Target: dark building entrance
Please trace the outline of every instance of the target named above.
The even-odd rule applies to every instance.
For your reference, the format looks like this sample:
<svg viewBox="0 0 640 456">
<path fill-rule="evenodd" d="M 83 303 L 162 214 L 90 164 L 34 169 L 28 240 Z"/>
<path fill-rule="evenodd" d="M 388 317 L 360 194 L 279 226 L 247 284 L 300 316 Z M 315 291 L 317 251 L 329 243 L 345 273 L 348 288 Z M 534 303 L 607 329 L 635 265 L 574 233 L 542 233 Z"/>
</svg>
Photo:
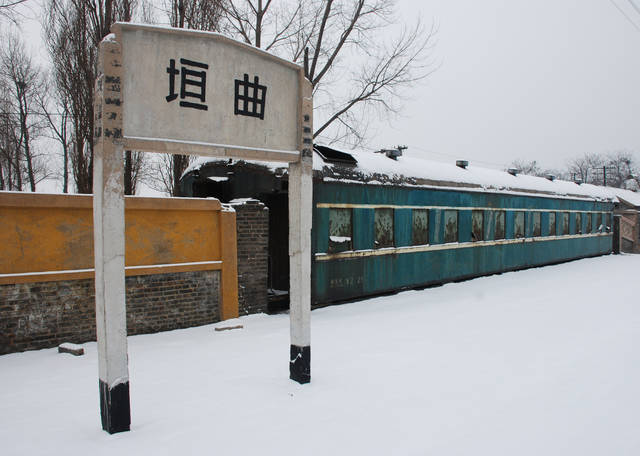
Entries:
<svg viewBox="0 0 640 456">
<path fill-rule="evenodd" d="M 268 279 L 269 311 L 288 309 L 289 299 L 289 265 L 288 242 L 288 184 L 287 167 L 273 168 L 269 165 L 232 160 L 218 160 L 208 162 L 184 175 L 180 181 L 184 196 L 199 197 L 215 197 L 224 203 L 243 198 L 254 198 L 259 200 L 269 208 Z"/>
</svg>

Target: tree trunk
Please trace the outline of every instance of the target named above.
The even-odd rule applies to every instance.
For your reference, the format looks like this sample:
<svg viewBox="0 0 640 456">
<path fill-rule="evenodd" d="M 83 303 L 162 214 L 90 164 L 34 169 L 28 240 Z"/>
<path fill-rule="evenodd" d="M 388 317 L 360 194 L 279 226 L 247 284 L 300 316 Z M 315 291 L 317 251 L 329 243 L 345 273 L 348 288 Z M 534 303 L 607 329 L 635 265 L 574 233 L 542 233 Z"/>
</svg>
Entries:
<svg viewBox="0 0 640 456">
<path fill-rule="evenodd" d="M 262 0 L 258 0 L 258 6 L 256 15 L 255 38 L 255 45 L 257 48 L 261 48 L 262 21 L 263 17 Z"/>
<path fill-rule="evenodd" d="M 34 173 L 33 168 L 33 164 L 30 146 L 30 138 L 29 131 L 27 123 L 27 105 L 26 96 L 23 92 L 21 102 L 21 104 L 24 103 L 21 107 L 20 119 L 23 138 L 24 138 L 24 151 L 25 157 L 27 164 L 27 169 L 31 192 L 36 192 L 36 186 Z"/>
<path fill-rule="evenodd" d="M 29 141 L 29 136 L 28 131 L 25 131 L 25 157 L 27 162 L 27 166 L 28 176 L 30 184 L 30 188 L 32 192 L 36 192 L 36 185 L 34 173 L 33 168 L 33 163 L 32 158 Z"/>
<path fill-rule="evenodd" d="M 69 146 L 67 140 L 67 114 L 64 114 L 62 118 L 61 130 L 62 134 L 61 136 L 62 140 L 63 154 L 63 193 L 68 193 L 69 171 L 68 172 L 69 162 Z"/>
<path fill-rule="evenodd" d="M 178 24 L 179 28 L 184 28 L 185 12 L 184 0 L 179 0 L 178 6 L 179 12 Z"/>
<path fill-rule="evenodd" d="M 22 191 L 22 172 L 20 164 L 20 155 L 18 150 L 16 150 L 15 157 L 15 162 L 14 167 L 15 165 L 16 179 L 16 187 L 18 191 Z"/>
<path fill-rule="evenodd" d="M 89 174 L 92 172 L 91 168 L 87 166 L 87 160 L 84 151 L 84 142 L 82 138 L 76 138 L 74 148 L 74 161 L 73 168 L 74 166 L 76 184 L 78 193 L 88 194 L 92 193 L 92 188 Z"/>
<path fill-rule="evenodd" d="M 180 186 L 180 179 L 188 164 L 188 156 L 184 155 L 173 155 L 172 158 L 173 164 L 172 168 L 173 176 L 173 186 L 171 194 L 175 197 L 183 196 Z"/>
</svg>

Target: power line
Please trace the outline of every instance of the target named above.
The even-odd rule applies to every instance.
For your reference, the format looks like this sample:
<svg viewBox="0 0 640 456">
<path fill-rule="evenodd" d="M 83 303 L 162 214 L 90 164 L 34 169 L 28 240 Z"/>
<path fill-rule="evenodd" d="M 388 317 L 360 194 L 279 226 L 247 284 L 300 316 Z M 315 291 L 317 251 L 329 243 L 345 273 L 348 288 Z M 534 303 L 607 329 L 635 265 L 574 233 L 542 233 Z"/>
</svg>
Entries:
<svg viewBox="0 0 640 456">
<path fill-rule="evenodd" d="M 455 160 L 460 159 L 459 155 L 455 156 L 453 155 L 426 149 L 413 145 L 409 145 L 410 149 L 414 149 L 425 153 L 437 155 Z M 498 168 L 503 169 L 505 168 L 505 165 L 492 162 L 477 160 L 473 160 L 473 162 Z"/>
<path fill-rule="evenodd" d="M 75 117 L 77 116 L 74 116 L 70 113 L 45 113 L 34 111 L 27 111 L 27 115 L 30 116 L 34 115 L 37 116 L 67 116 L 70 118 Z M 18 112 L 14 112 L 4 111 L 5 112 L 0 112 L 0 116 L 6 116 L 4 117 L 15 116 L 19 116 L 22 114 Z"/>
<path fill-rule="evenodd" d="M 612 0 L 610 0 L 610 1 L 621 14 L 633 25 L 636 30 L 640 32 L 640 26 L 637 25 L 627 14 L 623 9 L 621 9 L 619 5 Z M 635 9 L 636 7 L 637 9 L 636 5 L 632 3 Z"/>
<path fill-rule="evenodd" d="M 628 0 L 632 7 L 640 14 L 640 7 L 637 6 L 634 0 Z"/>
</svg>

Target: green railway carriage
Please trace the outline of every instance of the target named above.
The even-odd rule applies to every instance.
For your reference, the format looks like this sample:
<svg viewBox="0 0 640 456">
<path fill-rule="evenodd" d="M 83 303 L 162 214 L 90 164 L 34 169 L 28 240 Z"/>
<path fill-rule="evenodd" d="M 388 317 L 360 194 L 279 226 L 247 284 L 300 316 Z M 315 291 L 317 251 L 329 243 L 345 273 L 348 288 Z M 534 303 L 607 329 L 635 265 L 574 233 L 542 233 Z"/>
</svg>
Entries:
<svg viewBox="0 0 640 456">
<path fill-rule="evenodd" d="M 317 181 L 314 186 L 313 244 L 314 256 L 312 282 L 315 302 L 328 302 L 423 286 L 609 253 L 612 247 L 611 220 L 613 206 L 611 202 L 579 199 L 516 195 L 475 191 L 428 189 L 406 187 Z"/>
<path fill-rule="evenodd" d="M 316 145 L 314 159 L 312 251 L 312 301 L 317 305 L 531 267 L 610 253 L 612 249 L 612 222 L 614 197 L 603 188 L 546 178 L 520 175 L 514 170 L 506 172 L 473 167 L 460 160 L 456 165 L 431 162 L 401 155 L 402 150 L 385 151 L 381 154 L 361 152 L 347 153 Z M 269 289 L 288 290 L 287 209 L 287 171 L 282 165 L 215 160 L 196 166 L 182 178 L 183 188 L 188 196 L 214 196 L 226 202 L 234 198 L 255 197 L 269 206 Z"/>
</svg>

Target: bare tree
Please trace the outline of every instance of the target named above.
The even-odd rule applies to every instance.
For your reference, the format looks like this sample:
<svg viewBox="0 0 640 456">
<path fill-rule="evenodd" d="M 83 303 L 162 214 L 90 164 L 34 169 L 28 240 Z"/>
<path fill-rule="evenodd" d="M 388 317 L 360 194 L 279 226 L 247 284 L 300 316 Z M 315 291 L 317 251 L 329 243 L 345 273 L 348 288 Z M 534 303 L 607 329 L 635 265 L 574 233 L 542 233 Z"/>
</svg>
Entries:
<svg viewBox="0 0 640 456">
<path fill-rule="evenodd" d="M 18 23 L 18 19 L 19 14 L 17 10 L 18 6 L 25 3 L 28 0 L 0 0 L 0 19 L 5 19 L 16 24 Z"/>
<path fill-rule="evenodd" d="M 146 182 L 150 187 L 160 192 L 166 193 L 172 196 L 180 196 L 183 194 L 180 190 L 179 183 L 179 178 L 177 182 L 174 177 L 174 170 L 178 169 L 174 160 L 175 155 L 159 154 L 161 155 L 156 156 L 151 165 Z M 187 169 L 188 163 L 184 165 L 183 173 Z M 178 162 L 177 165 L 182 167 L 182 163 Z"/>
<path fill-rule="evenodd" d="M 37 182 L 46 176 L 46 171 L 43 167 L 44 162 L 37 159 L 34 153 L 33 142 L 40 126 L 33 116 L 37 93 L 42 90 L 39 68 L 34 64 L 24 48 L 24 44 L 16 35 L 8 35 L 4 41 L 4 47 L 0 56 L 0 76 L 4 81 L 7 94 L 12 94 L 9 99 L 8 110 L 13 110 L 14 115 L 10 117 L 17 125 L 17 134 L 13 133 L 15 146 L 14 153 L 15 169 L 19 178 L 18 189 L 22 189 L 20 161 L 24 160 L 30 190 L 35 192 Z"/>
<path fill-rule="evenodd" d="M 142 23 L 153 24 L 157 23 L 156 13 L 156 9 L 153 0 L 141 0 L 138 8 L 137 9 L 136 21 L 138 21 Z"/>
<path fill-rule="evenodd" d="M 223 13 L 222 0 L 166 0 L 165 7 L 171 26 L 175 27 L 209 31 L 219 31 L 219 24 Z"/>
<path fill-rule="evenodd" d="M 518 169 L 520 173 L 527 175 L 536 176 L 543 176 L 546 174 L 540 166 L 536 160 L 531 161 L 519 160 L 514 160 L 508 167 Z"/>
<path fill-rule="evenodd" d="M 136 4 L 131 0 L 46 0 L 46 17 L 43 24 L 45 29 L 45 40 L 52 63 L 54 77 L 58 91 L 68 96 L 68 104 L 73 127 L 73 140 L 69 151 L 70 161 L 76 188 L 79 193 L 92 193 L 92 187 L 94 118 L 93 113 L 93 93 L 97 67 L 97 49 L 100 42 L 110 31 L 111 24 L 118 20 L 130 20 Z M 135 169 L 135 166 L 124 166 L 128 169 Z"/>
<path fill-rule="evenodd" d="M 7 81 L 0 77 L 0 190 L 22 190 L 22 170 L 19 159 L 18 136 L 16 133 L 18 123 L 11 98 L 11 93 Z"/>
<path fill-rule="evenodd" d="M 545 177 L 552 176 L 556 178 L 564 180 L 567 179 L 571 179 L 571 177 L 565 170 L 541 167 L 537 160 L 530 161 L 517 159 L 512 162 L 511 163 L 508 168 L 515 168 L 522 174 L 540 177 Z"/>
<path fill-rule="evenodd" d="M 80 4 L 75 4 L 71 1 L 51 0 L 47 5 L 46 21 L 44 22 L 46 43 L 52 63 L 53 74 L 59 94 L 64 94 L 68 99 L 68 105 L 72 121 L 72 139 L 69 154 L 73 177 L 76 189 L 80 193 L 92 193 L 93 127 L 93 86 L 95 77 L 96 51 L 88 25 L 88 11 Z"/>
<path fill-rule="evenodd" d="M 69 95 L 56 89 L 55 81 L 50 79 L 50 75 L 43 75 L 44 84 L 53 88 L 51 92 L 48 90 L 42 90 L 38 92 L 36 96 L 38 108 L 45 120 L 49 131 L 49 137 L 60 144 L 62 151 L 62 187 L 63 193 L 68 193 L 69 189 L 69 173 L 70 151 L 73 140 L 72 129 L 73 125 L 71 115 Z"/>
<path fill-rule="evenodd" d="M 386 115 L 399 112 L 403 90 L 429 75 L 435 68 L 429 59 L 435 28 L 425 29 L 419 20 L 413 28 L 403 28 L 398 34 L 391 33 L 396 23 L 393 13 L 394 0 L 304 0 L 276 3 L 271 0 L 237 0 L 226 2 L 224 29 L 248 43 L 273 52 L 295 62 L 304 63 L 306 76 L 311 82 L 314 90 L 316 117 L 320 121 L 314 132 L 314 137 L 322 135 L 331 140 L 350 138 L 355 143 L 362 142 L 366 133 L 368 115 L 374 112 Z M 349 81 L 348 88 L 339 89 L 344 81 Z M 387 42 L 380 37 L 393 36 Z"/>
<path fill-rule="evenodd" d="M 127 195 L 135 195 L 140 181 L 147 175 L 148 164 L 144 152 L 127 150 L 126 149 L 124 159 L 124 193 Z"/>
<path fill-rule="evenodd" d="M 640 167 L 634 153 L 628 150 L 620 150 L 606 154 L 599 154 L 591 153 L 571 160 L 568 164 L 567 169 L 567 173 L 571 179 L 580 179 L 584 182 L 599 185 L 603 185 L 622 188 L 630 185 L 634 188 L 640 181 Z"/>
<path fill-rule="evenodd" d="M 574 158 L 568 162 L 568 173 L 572 179 L 579 179 L 585 183 L 592 183 L 597 184 L 596 174 L 595 169 L 601 167 L 604 163 L 603 157 L 594 153 L 585 153 L 582 157 Z"/>
<path fill-rule="evenodd" d="M 634 155 L 631 151 L 621 150 L 607 154 L 605 167 L 603 171 L 606 173 L 606 185 L 620 188 L 624 187 L 626 181 L 632 179 L 640 173 L 640 169 Z"/>
</svg>

